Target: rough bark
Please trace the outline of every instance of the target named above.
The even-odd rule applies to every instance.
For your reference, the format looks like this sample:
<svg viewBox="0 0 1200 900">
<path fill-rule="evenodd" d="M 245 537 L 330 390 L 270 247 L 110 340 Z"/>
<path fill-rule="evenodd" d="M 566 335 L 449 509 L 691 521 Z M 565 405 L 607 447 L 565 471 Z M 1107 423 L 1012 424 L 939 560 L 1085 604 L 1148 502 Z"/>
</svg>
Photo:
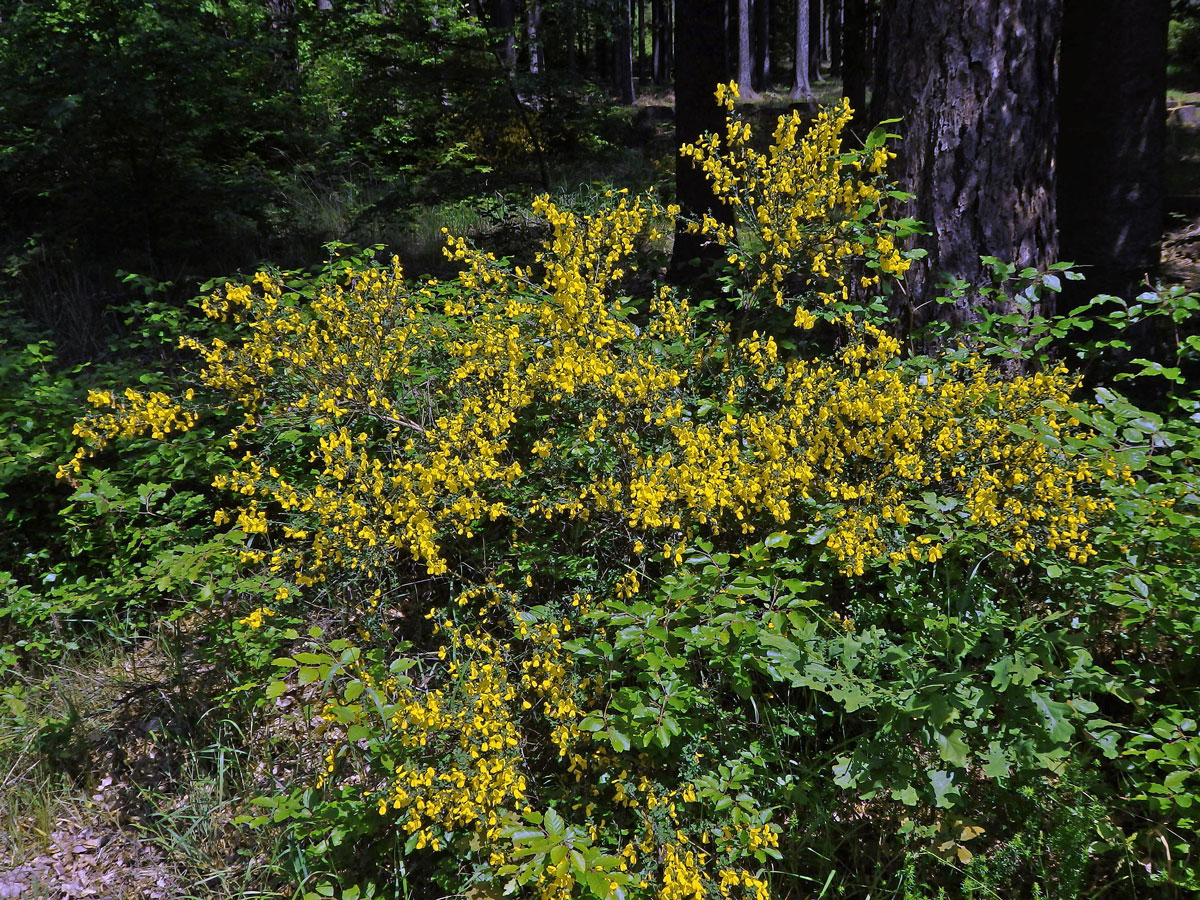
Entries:
<svg viewBox="0 0 1200 900">
<path fill-rule="evenodd" d="M 1056 52 L 1062 14 L 1057 0 L 885 0 L 886 37 L 872 115 L 903 118 L 897 129 L 904 135 L 897 164 L 889 170 L 916 199 L 903 212 L 923 221 L 929 233 L 917 241 L 929 252 L 926 260 L 914 264 L 906 279 L 912 325 L 918 324 L 936 309 L 930 302 L 944 273 L 977 283 L 985 278 L 979 255 L 991 255 L 1021 266 L 1044 265 L 1057 258 L 1053 155 L 1056 131 Z M 951 309 L 938 309 L 937 316 L 957 323 L 972 317 L 977 299 L 969 296 Z M 846 0 L 847 32 L 852 3 Z"/>
<path fill-rule="evenodd" d="M 1057 163 L 1060 248 L 1063 258 L 1088 266 L 1085 291 L 1128 294 L 1158 265 L 1164 218 L 1165 85 L 1168 0 L 1131 3 L 1126 0 L 1066 0 L 1064 5 L 1059 88 L 1059 129 Z"/>
<path fill-rule="evenodd" d="M 636 78 L 639 83 L 643 82 L 646 76 L 645 69 L 645 37 L 646 29 L 644 0 L 634 0 L 636 15 L 636 42 L 634 50 L 634 65 Z"/>
<path fill-rule="evenodd" d="M 820 70 L 820 63 L 823 52 L 822 26 L 823 6 L 821 0 L 809 0 L 809 72 L 810 82 L 821 84 L 824 80 Z"/>
<path fill-rule="evenodd" d="M 662 84 L 670 81 L 673 67 L 672 50 L 672 0 L 653 0 L 653 16 L 654 20 L 653 37 L 653 76 L 655 83 Z"/>
<path fill-rule="evenodd" d="M 724 0 L 676 0 L 676 21 L 687 24 L 677 30 L 675 38 L 675 80 L 676 148 L 693 141 L 706 132 L 722 132 L 725 113 L 715 100 L 715 89 L 728 75 L 722 63 L 724 56 Z M 676 153 L 676 194 L 684 217 L 697 219 L 708 213 L 719 221 L 733 224 L 734 218 L 731 208 L 717 200 L 706 177 L 691 161 Z M 691 281 L 704 270 L 691 265 L 692 260 L 711 261 L 721 257 L 721 249 L 700 235 L 689 234 L 680 226 L 676 232 L 671 267 L 673 280 Z"/>
<path fill-rule="evenodd" d="M 812 98 L 812 91 L 809 79 L 810 0 L 796 0 L 796 24 L 794 46 L 794 76 L 791 97 L 798 100 L 806 100 Z"/>
<path fill-rule="evenodd" d="M 541 37 L 542 19 L 542 8 L 539 0 L 527 0 L 526 11 L 526 34 L 528 53 L 528 70 L 531 75 L 539 75 L 544 69 L 544 50 Z"/>
</svg>

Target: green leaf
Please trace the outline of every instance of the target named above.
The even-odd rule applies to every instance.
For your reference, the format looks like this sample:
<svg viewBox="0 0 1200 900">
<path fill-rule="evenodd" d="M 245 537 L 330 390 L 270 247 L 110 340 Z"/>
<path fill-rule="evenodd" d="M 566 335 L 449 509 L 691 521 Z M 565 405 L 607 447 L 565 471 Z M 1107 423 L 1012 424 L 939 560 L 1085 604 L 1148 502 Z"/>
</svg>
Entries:
<svg viewBox="0 0 1200 900">
<path fill-rule="evenodd" d="M 1191 772 L 1184 770 L 1178 770 L 1170 773 L 1163 779 L 1163 786 L 1173 793 L 1177 793 Z"/>
<path fill-rule="evenodd" d="M 599 900 L 606 900 L 609 892 L 609 881 L 607 877 L 603 872 L 587 872 L 586 880 L 587 885 L 592 894 Z"/>
<path fill-rule="evenodd" d="M 545 814 L 543 822 L 548 836 L 561 839 L 566 834 L 566 826 L 565 822 L 561 816 L 554 808 L 549 808 Z"/>
<path fill-rule="evenodd" d="M 628 736 L 613 728 L 609 728 L 608 733 L 610 742 L 614 750 L 618 752 L 623 752 L 629 750 L 631 746 L 631 742 Z"/>
<path fill-rule="evenodd" d="M 960 794 L 959 790 L 953 783 L 954 774 L 940 770 L 935 770 L 927 773 L 935 793 L 935 805 L 940 808 L 948 809 L 953 807 L 954 801 Z"/>
<path fill-rule="evenodd" d="M 996 742 L 992 742 L 985 757 L 986 761 L 983 771 L 986 776 L 993 779 L 1007 777 L 1010 773 L 1009 761 L 1003 751 Z"/>
<path fill-rule="evenodd" d="M 936 730 L 935 737 L 939 749 L 939 753 L 943 760 L 961 768 L 966 766 L 969 750 L 963 739 L 963 731 L 956 729 L 948 734 Z"/>
<path fill-rule="evenodd" d="M 1071 709 L 1067 704 L 1052 700 L 1046 694 L 1039 692 L 1030 692 L 1030 698 L 1045 721 L 1046 726 L 1051 736 L 1056 742 L 1068 742 L 1075 729 L 1068 719 L 1071 714 Z"/>
</svg>

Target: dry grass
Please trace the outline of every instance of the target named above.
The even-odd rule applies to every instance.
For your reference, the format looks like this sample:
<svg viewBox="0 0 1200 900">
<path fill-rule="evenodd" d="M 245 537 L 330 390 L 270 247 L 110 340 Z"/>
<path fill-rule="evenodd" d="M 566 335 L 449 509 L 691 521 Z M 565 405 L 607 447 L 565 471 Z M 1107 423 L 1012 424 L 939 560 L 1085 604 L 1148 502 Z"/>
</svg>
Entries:
<svg viewBox="0 0 1200 900">
<path fill-rule="evenodd" d="M 277 837 L 231 824 L 245 810 L 247 798 L 274 785 L 246 764 L 250 746 L 263 747 L 266 736 L 248 731 L 213 703 L 212 672 L 177 664 L 166 641 L 144 640 L 130 646 L 110 645 L 91 655 L 68 658 L 34 678 L 9 679 L 0 713 L 0 898 L 134 897 L 206 900 L 287 896 Z"/>
</svg>

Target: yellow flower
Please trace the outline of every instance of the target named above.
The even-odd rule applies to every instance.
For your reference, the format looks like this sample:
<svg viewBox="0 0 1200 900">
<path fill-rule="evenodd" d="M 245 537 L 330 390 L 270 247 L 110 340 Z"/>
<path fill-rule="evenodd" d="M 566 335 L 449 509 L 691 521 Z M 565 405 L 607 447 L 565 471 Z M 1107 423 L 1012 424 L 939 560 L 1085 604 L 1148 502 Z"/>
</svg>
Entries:
<svg viewBox="0 0 1200 900">
<path fill-rule="evenodd" d="M 275 616 L 275 612 L 267 607 L 260 607 L 245 617 L 239 619 L 237 623 L 247 626 L 252 629 L 257 629 L 262 627 L 266 618 Z"/>
</svg>

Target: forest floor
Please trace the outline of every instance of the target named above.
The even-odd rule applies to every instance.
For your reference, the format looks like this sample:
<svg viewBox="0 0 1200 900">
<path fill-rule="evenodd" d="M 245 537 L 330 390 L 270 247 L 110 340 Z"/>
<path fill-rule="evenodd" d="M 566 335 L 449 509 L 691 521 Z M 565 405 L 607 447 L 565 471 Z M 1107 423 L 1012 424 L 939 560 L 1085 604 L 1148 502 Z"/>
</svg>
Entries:
<svg viewBox="0 0 1200 900">
<path fill-rule="evenodd" d="M 159 900 L 247 896 L 245 874 L 252 861 L 239 854 L 240 829 L 233 826 L 232 779 L 241 774 L 233 748 L 213 739 L 212 728 L 201 729 L 193 699 L 206 695 L 196 669 L 184 676 L 160 640 L 146 639 L 130 647 L 113 646 L 88 657 L 62 661 L 30 695 L 26 734 L 3 734 L 7 772 L 0 794 L 0 809 L 4 810 L 0 842 L 0 900 L 74 900 L 80 898 Z"/>
<path fill-rule="evenodd" d="M 0 762 L 6 772 L 0 787 L 0 900 L 227 900 L 278 896 L 281 847 L 274 834 L 252 831 L 233 822 L 246 809 L 246 798 L 279 791 L 294 774 L 294 762 L 307 757 L 306 725 L 288 714 L 295 698 L 285 695 L 249 720 L 234 720 L 216 698 L 228 685 L 218 685 L 213 668 L 186 657 L 178 634 L 157 634 L 126 645 L 113 644 L 86 656 L 65 659 L 28 694 L 22 734 L 16 717 L 5 719 L 0 741 Z"/>
</svg>

